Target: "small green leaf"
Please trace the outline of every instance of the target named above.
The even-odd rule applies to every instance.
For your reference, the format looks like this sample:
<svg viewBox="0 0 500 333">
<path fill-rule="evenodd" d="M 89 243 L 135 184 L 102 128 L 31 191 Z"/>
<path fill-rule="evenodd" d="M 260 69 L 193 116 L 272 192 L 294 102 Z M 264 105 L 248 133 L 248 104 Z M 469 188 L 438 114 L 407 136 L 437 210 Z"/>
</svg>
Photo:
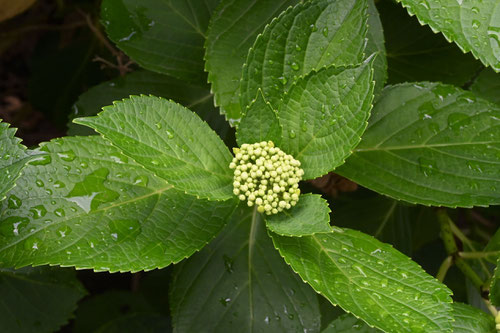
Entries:
<svg viewBox="0 0 500 333">
<path fill-rule="evenodd" d="M 80 96 L 73 107 L 73 112 L 69 117 L 71 120 L 77 117 L 84 117 L 93 116 L 99 113 L 102 109 L 102 107 L 110 105 L 115 101 L 127 98 L 131 95 L 149 94 L 174 100 L 197 113 L 205 121 L 222 137 L 227 136 L 230 132 L 230 128 L 223 116 L 219 115 L 213 104 L 213 99 L 208 84 L 190 83 L 161 74 L 144 70 L 139 70 L 100 84 L 91 88 Z M 70 122 L 68 125 L 68 135 L 92 135 L 96 133 L 93 129 Z"/>
<path fill-rule="evenodd" d="M 0 312 L 0 332 L 26 333 L 39 332 L 55 332 L 69 320 L 77 306 L 77 302 L 84 296 L 86 292 L 77 279 L 73 270 L 69 269 L 40 267 L 36 268 L 25 268 L 17 270 L 0 268 L 0 305 L 4 310 Z"/>
<path fill-rule="evenodd" d="M 496 73 L 490 69 L 484 69 L 479 75 L 472 85 L 471 90 L 477 95 L 496 104 L 500 104 L 500 93 L 499 95 L 500 87 L 500 74 Z"/>
<path fill-rule="evenodd" d="M 275 109 L 278 105 L 283 94 L 300 78 L 315 70 L 333 65 L 340 66 L 358 64 L 362 60 L 367 27 L 367 4 L 365 0 L 356 1 L 344 0 L 338 1 L 322 0 L 300 3 L 281 14 L 277 19 L 272 21 L 258 37 L 249 52 L 243 71 L 241 86 L 241 107 L 249 105 L 256 95 L 259 88 L 263 91 L 265 97 Z"/>
<path fill-rule="evenodd" d="M 326 200 L 319 195 L 312 194 L 301 195 L 297 205 L 278 214 L 266 216 L 265 219 L 268 229 L 277 234 L 285 236 L 301 236 L 310 235 L 318 233 L 325 233 L 332 232 L 330 225 L 330 216 L 329 218 L 330 209 Z"/>
<path fill-rule="evenodd" d="M 224 226 L 236 206 L 234 201 L 216 202 L 196 198 L 173 189 L 170 185 L 126 156 L 100 136 L 66 137 L 42 145 L 41 150 L 47 152 L 46 159 L 41 163 L 27 166 L 18 181 L 18 185 L 8 193 L 8 198 L 0 207 L 0 266 L 16 267 L 47 264 L 91 268 L 97 271 L 130 271 L 149 270 L 181 261 L 206 245 Z"/>
<path fill-rule="evenodd" d="M 359 142 L 362 134 L 366 127 L 372 105 L 373 93 L 372 68 L 373 57 L 371 60 L 357 67 L 351 68 L 339 68 L 331 67 L 322 69 L 298 80 L 290 89 L 279 108 L 278 115 L 283 131 L 282 149 L 299 160 L 304 171 L 304 179 L 312 179 L 323 175 L 341 165 Z"/>
<path fill-rule="evenodd" d="M 258 35 L 270 21 L 289 6 L 297 4 L 298 0 L 261 1 L 235 0 L 223 0 L 212 15 L 207 33 L 207 38 L 205 46 L 206 50 L 205 56 L 206 62 L 205 69 L 209 73 L 208 80 L 212 85 L 212 91 L 214 92 L 215 104 L 220 106 L 221 111 L 232 124 L 238 121 L 245 110 L 240 108 L 239 91 L 242 68 L 250 48 Z"/>
<path fill-rule="evenodd" d="M 422 24 L 427 24 L 431 27 L 433 31 L 443 33 L 447 40 L 455 42 L 465 53 L 471 51 L 474 56 L 482 61 L 485 65 L 490 66 L 498 72 L 500 69 L 500 3 L 496 0 L 469 1 L 445 0 L 396 0 L 404 5 L 411 15 L 416 15 L 419 20 Z"/>
<path fill-rule="evenodd" d="M 324 333 L 349 333 L 353 332 L 364 333 L 374 333 L 381 332 L 379 329 L 372 328 L 360 319 L 357 318 L 351 314 L 344 314 L 339 317 L 331 322 L 326 329 L 321 332 Z"/>
<path fill-rule="evenodd" d="M 182 106 L 171 101 L 152 96 L 130 96 L 132 98 L 117 102 L 113 106 L 105 107 L 97 117 L 77 118 L 74 122 L 88 126 L 94 129 L 122 150 L 124 154 L 132 158 L 147 169 L 166 180 L 176 188 L 190 194 L 213 200 L 226 200 L 233 197 L 232 188 L 232 173 L 228 166 L 233 158 L 228 149 L 214 131 L 194 113 Z"/>
<path fill-rule="evenodd" d="M 110 39 L 131 58 L 144 68 L 169 75 L 181 79 L 196 81 L 204 80 L 203 64 L 204 44 L 209 20 L 212 13 L 220 0 L 207 0 L 203 1 L 189 0 L 167 0 L 163 1 L 151 0 L 103 0 L 101 7 L 102 22 Z"/>
<path fill-rule="evenodd" d="M 454 303 L 452 304 L 454 320 L 453 325 L 453 333 L 493 333 L 497 332 L 495 328 L 495 321 L 494 317 L 488 314 L 481 310 L 466 304 L 460 303 Z"/>
<path fill-rule="evenodd" d="M 373 67 L 374 71 L 373 76 L 373 80 L 375 81 L 374 94 L 376 97 L 381 92 L 387 80 L 388 75 L 387 68 L 386 48 L 384 38 L 384 32 L 378 11 L 375 5 L 375 0 L 368 0 L 368 19 L 367 44 L 364 53 L 369 55 L 376 53 L 377 57 L 374 61 Z"/>
<path fill-rule="evenodd" d="M 339 305 L 345 310 L 364 320 L 369 324 L 388 332 L 398 332 L 411 330 L 413 332 L 451 332 L 451 292 L 442 284 L 426 273 L 414 262 L 388 245 L 380 242 L 372 237 L 354 230 L 336 228 L 335 232 L 301 237 L 286 237 L 272 234 L 274 243 L 287 263 L 308 283 L 319 293 L 335 304 Z"/>
<path fill-rule="evenodd" d="M 477 97 L 471 93 L 452 86 L 435 83 L 408 83 L 385 88 L 373 109 L 369 124 L 361 142 L 344 165 L 335 171 L 366 187 L 394 198 L 420 204 L 455 207 L 485 206 L 500 203 L 500 107 Z"/>
<path fill-rule="evenodd" d="M 279 123 L 276 111 L 272 107 L 264 98 L 261 90 L 259 90 L 257 96 L 247 109 L 237 129 L 236 136 L 237 141 L 240 146 L 244 143 L 252 143 L 264 141 L 273 141 L 276 146 L 279 146 L 281 141 L 282 131 L 281 127 Z"/>
<path fill-rule="evenodd" d="M 14 186 L 16 181 L 21 174 L 22 170 L 30 159 L 34 159 L 33 164 L 37 161 L 43 160 L 44 156 L 29 156 L 26 152 L 26 148 L 20 144 L 21 139 L 14 137 L 16 130 L 0 120 L 0 201 L 5 198 L 5 194 Z"/>
<path fill-rule="evenodd" d="M 500 269 L 498 268 L 500 264 L 500 257 L 498 257 L 493 276 L 490 283 L 490 291 L 489 296 L 490 300 L 493 305 L 500 306 Z"/>
<path fill-rule="evenodd" d="M 483 65 L 469 53 L 463 53 L 457 45 L 449 42 L 440 34 L 435 34 L 429 26 L 422 26 L 416 17 L 409 17 L 407 11 L 399 4 L 392 1 L 378 1 L 377 4 L 384 29 L 385 37 L 385 46 L 387 50 L 388 70 L 388 83 L 392 84 L 405 82 L 422 81 L 435 81 L 462 86 L 471 79 Z"/>
<path fill-rule="evenodd" d="M 317 296 L 312 289 L 300 280 L 283 261 L 274 248 L 267 234 L 261 215 L 242 204 L 221 234 L 201 252 L 196 254 L 189 259 L 175 266 L 174 276 L 171 286 L 170 298 L 174 332 L 319 332 L 320 318 Z"/>
</svg>

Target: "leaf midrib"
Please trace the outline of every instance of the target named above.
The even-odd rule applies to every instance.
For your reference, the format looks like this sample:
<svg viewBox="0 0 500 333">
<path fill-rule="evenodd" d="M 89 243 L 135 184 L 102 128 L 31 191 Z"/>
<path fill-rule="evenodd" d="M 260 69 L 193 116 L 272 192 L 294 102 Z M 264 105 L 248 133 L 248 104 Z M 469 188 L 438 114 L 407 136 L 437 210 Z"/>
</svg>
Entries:
<svg viewBox="0 0 500 333">
<path fill-rule="evenodd" d="M 417 145 L 399 146 L 379 147 L 379 146 L 367 148 L 355 148 L 353 151 L 354 153 L 359 152 L 375 151 L 398 150 L 421 149 L 437 147 L 459 146 L 464 145 L 481 145 L 496 144 L 500 143 L 500 142 L 496 141 L 478 141 L 476 142 L 471 142 L 449 143 L 440 143 L 424 145 Z"/>
</svg>

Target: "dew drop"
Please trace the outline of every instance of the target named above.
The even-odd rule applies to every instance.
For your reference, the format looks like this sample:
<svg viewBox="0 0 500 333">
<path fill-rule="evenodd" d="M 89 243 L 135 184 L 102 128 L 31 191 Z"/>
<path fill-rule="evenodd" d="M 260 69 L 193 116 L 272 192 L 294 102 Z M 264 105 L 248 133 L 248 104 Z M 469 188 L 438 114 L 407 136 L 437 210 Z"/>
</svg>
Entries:
<svg viewBox="0 0 500 333">
<path fill-rule="evenodd" d="M 63 161 L 67 161 L 70 162 L 74 160 L 76 156 L 74 152 L 71 150 L 67 150 L 69 151 L 61 152 L 57 153 L 57 154 Z"/>
<path fill-rule="evenodd" d="M 25 217 L 12 216 L 5 219 L 0 222 L 0 233 L 3 235 L 7 237 L 18 236 L 23 229 L 28 225 L 29 221 L 29 219 Z"/>
<path fill-rule="evenodd" d="M 424 173 L 425 176 L 428 176 L 434 174 L 437 169 L 435 161 L 425 158 L 421 157 L 420 159 L 419 157 L 419 163 L 420 171 Z"/>
<path fill-rule="evenodd" d="M 23 245 L 24 249 L 29 251 L 32 250 L 34 251 L 39 249 L 40 240 L 36 238 L 32 237 L 29 238 L 25 240 Z"/>
<path fill-rule="evenodd" d="M 13 209 L 17 209 L 21 207 L 22 205 L 22 200 L 16 196 L 14 195 L 10 195 L 8 199 L 8 208 Z"/>
<path fill-rule="evenodd" d="M 138 175 L 134 180 L 134 185 L 138 185 L 142 186 L 147 187 L 149 180 L 149 178 L 145 175 Z"/>
<path fill-rule="evenodd" d="M 64 238 L 69 235 L 72 231 L 72 229 L 68 226 L 63 226 L 59 228 L 58 228 L 56 232 L 56 233 L 59 237 Z"/>
<path fill-rule="evenodd" d="M 296 134 L 294 130 L 292 128 L 289 132 L 289 136 L 292 140 L 293 139 L 296 137 Z"/>
<path fill-rule="evenodd" d="M 295 63 L 297 62 L 292 62 L 291 64 L 291 68 L 296 71 L 299 70 L 300 67 L 299 64 Z"/>
<path fill-rule="evenodd" d="M 233 273 L 233 261 L 229 256 L 225 255 L 223 255 L 224 264 L 226 272 L 231 273 Z"/>
<path fill-rule="evenodd" d="M 54 214 L 59 217 L 63 217 L 65 216 L 65 212 L 63 208 L 59 208 L 55 210 L 54 209 Z"/>
<path fill-rule="evenodd" d="M 136 220 L 129 219 L 125 220 L 113 220 L 108 223 L 108 226 L 110 230 L 110 234 L 113 240 L 120 242 L 126 240 L 130 241 L 135 239 L 141 232 L 141 224 Z"/>
<path fill-rule="evenodd" d="M 162 128 L 162 124 L 158 122 L 155 124 L 155 125 L 157 129 L 161 129 Z"/>
<path fill-rule="evenodd" d="M 50 163 L 51 163 L 51 156 L 47 154 L 48 155 L 39 155 L 32 159 L 28 164 L 37 166 L 38 165 L 46 165 Z"/>
<path fill-rule="evenodd" d="M 328 33 L 329 33 L 328 27 L 324 27 L 322 30 L 322 34 L 326 37 L 328 37 Z"/>
<path fill-rule="evenodd" d="M 32 217 L 35 219 L 37 219 L 41 218 L 45 216 L 47 212 L 47 209 L 42 205 L 38 205 L 30 208 L 30 212 L 32 213 Z"/>
<path fill-rule="evenodd" d="M 63 182 L 58 180 L 59 181 L 55 181 L 54 184 L 54 188 L 64 188 L 66 186 L 64 182 L 63 184 Z"/>
</svg>

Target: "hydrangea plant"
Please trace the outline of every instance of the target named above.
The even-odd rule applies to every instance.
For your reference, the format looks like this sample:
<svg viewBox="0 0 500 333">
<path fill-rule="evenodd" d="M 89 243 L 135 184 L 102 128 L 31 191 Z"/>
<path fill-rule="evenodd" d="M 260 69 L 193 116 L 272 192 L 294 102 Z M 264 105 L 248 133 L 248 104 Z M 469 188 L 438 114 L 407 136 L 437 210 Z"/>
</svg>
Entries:
<svg viewBox="0 0 500 333">
<path fill-rule="evenodd" d="M 419 82 L 385 86 L 387 64 L 377 11 L 372 1 L 358 0 L 272 1 L 222 0 L 209 19 L 207 36 L 187 32 L 193 27 L 182 14 L 169 21 L 143 23 L 143 7 L 137 8 L 120 29 L 112 24 L 130 2 L 103 1 L 103 19 L 111 38 L 142 66 L 176 77 L 178 86 L 197 92 L 196 81 L 203 77 L 191 63 L 204 56 L 194 52 L 205 42 L 204 64 L 217 106 L 235 131 L 235 143 L 228 147 L 218 134 L 225 132 L 201 119 L 203 103 L 213 95 L 197 96 L 188 108 L 171 99 L 137 94 L 113 103 L 96 116 L 75 118 L 71 131 L 84 131 L 75 124 L 93 128 L 99 135 L 66 137 L 42 144 L 27 154 L 7 127 L 0 127 L 1 142 L 17 148 L 17 154 L 0 166 L 13 174 L 1 189 L 2 219 L 0 223 L 0 266 L 13 267 L 48 264 L 113 272 L 132 272 L 174 266 L 169 299 L 174 329 L 180 332 L 215 331 L 320 331 L 320 306 L 316 293 L 347 313 L 330 324 L 332 330 L 355 325 L 367 331 L 405 332 L 451 332 L 467 326 L 488 330 L 495 326 L 493 317 L 467 305 L 452 302 L 451 292 L 441 281 L 449 266 L 445 266 L 435 279 L 404 254 L 364 232 L 335 226 L 336 212 L 321 195 L 310 192 L 304 183 L 334 171 L 378 193 L 413 204 L 453 207 L 487 206 L 500 203 L 498 174 L 500 107 L 468 91 L 441 83 Z M 163 27 L 177 28 L 190 52 L 170 56 L 174 69 L 157 59 L 165 44 L 143 52 L 145 42 L 155 40 Z M 448 255 L 481 291 L 484 283 L 459 256 L 449 219 L 442 209 L 438 215 Z M 419 14 L 423 9 L 405 0 L 404 4 Z M 492 300 L 495 296 L 498 277 L 492 278 Z M 482 59 L 489 65 L 494 57 L 489 51 Z M 175 35 L 167 44 L 180 45 Z M 272 13 L 264 23 L 261 15 Z M 205 10 L 217 2 L 207 1 Z"/>
</svg>

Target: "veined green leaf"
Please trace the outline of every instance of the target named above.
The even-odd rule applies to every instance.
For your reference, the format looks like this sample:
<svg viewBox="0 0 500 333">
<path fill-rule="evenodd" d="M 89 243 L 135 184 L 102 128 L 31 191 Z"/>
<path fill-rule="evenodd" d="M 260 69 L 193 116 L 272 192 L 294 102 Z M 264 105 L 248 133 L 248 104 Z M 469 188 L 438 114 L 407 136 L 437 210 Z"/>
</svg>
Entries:
<svg viewBox="0 0 500 333">
<path fill-rule="evenodd" d="M 492 279 L 491 277 L 489 296 L 490 300 L 493 305 L 500 306 L 500 271 L 499 267 L 500 263 L 500 255 L 497 260 L 497 261 L 494 272 Z"/>
<path fill-rule="evenodd" d="M 205 46 L 206 50 L 205 56 L 206 62 L 205 69 L 209 73 L 208 80 L 212 85 L 216 105 L 220 106 L 221 111 L 231 123 L 237 122 L 245 110 L 240 108 L 239 93 L 240 81 L 242 73 L 242 68 L 250 48 L 258 35 L 270 21 L 289 6 L 297 4 L 298 0 L 261 1 L 235 0 L 223 0 L 212 15 L 207 33 L 207 38 Z"/>
<path fill-rule="evenodd" d="M 249 105 L 256 95 L 259 88 L 263 91 L 265 97 L 275 109 L 278 106 L 283 94 L 300 78 L 315 70 L 333 65 L 337 66 L 352 65 L 361 62 L 366 41 L 367 19 L 367 4 L 365 0 L 356 1 L 344 0 L 335 1 L 329 0 L 319 0 L 301 3 L 281 14 L 277 19 L 273 20 L 257 38 L 249 52 L 243 71 L 241 86 L 241 97 L 240 101 L 242 107 Z"/>
<path fill-rule="evenodd" d="M 320 318 L 317 297 L 313 290 L 305 284 L 287 266 L 274 248 L 267 234 L 261 215 L 242 204 L 221 234 L 202 251 L 176 266 L 170 296 L 174 332 L 198 332 L 203 331 L 224 332 L 319 332 Z"/>
<path fill-rule="evenodd" d="M 490 69 L 486 69 L 481 72 L 477 78 L 471 86 L 471 90 L 477 95 L 483 98 L 495 103 L 500 104 L 500 74 L 495 72 Z"/>
<path fill-rule="evenodd" d="M 261 90 L 259 90 L 256 99 L 248 107 L 237 129 L 236 136 L 237 141 L 240 146 L 244 143 L 252 143 L 264 141 L 272 141 L 277 146 L 281 144 L 282 130 L 277 115 L 277 113 L 267 101 L 263 97 Z"/>
<path fill-rule="evenodd" d="M 422 270 L 420 266 L 398 251 L 370 236 L 354 230 L 337 228 L 335 232 L 301 237 L 286 237 L 272 234 L 274 243 L 287 263 L 308 283 L 319 293 L 335 304 L 361 318 L 369 324 L 388 332 L 451 332 L 452 315 L 450 291 L 442 284 Z"/>
<path fill-rule="evenodd" d="M 220 0 L 207 0 L 203 1 L 187 0 L 167 0 L 163 1 L 151 0 L 104 0 L 101 7 L 101 15 L 103 24 L 110 39 L 131 58 L 144 68 L 173 76 L 180 79 L 199 80 L 204 78 L 203 63 L 204 45 L 209 18 Z"/>
<path fill-rule="evenodd" d="M 323 330 L 322 333 L 349 333 L 353 332 L 364 333 L 374 333 L 381 332 L 380 330 L 371 327 L 361 320 L 357 318 L 351 314 L 344 314 L 339 317 L 331 322 L 326 329 Z"/>
<path fill-rule="evenodd" d="M 447 39 L 454 42 L 465 52 L 471 51 L 474 56 L 482 61 L 485 65 L 490 66 L 498 72 L 500 69 L 500 3 L 496 0 L 469 1 L 445 0 L 396 0 L 404 5 L 411 15 L 416 15 L 419 20 L 422 24 L 427 24 L 436 32 L 442 32 Z"/>
<path fill-rule="evenodd" d="M 460 303 L 454 303 L 452 304 L 454 320 L 453 325 L 453 333 L 496 333 L 495 325 L 495 321 L 494 317 L 488 314 L 481 310 L 466 304 Z"/>
<path fill-rule="evenodd" d="M 73 121 L 93 128 L 116 146 L 120 148 L 124 154 L 132 158 L 147 169 L 166 180 L 176 188 L 190 194 L 213 200 L 226 200 L 233 197 L 232 188 L 232 173 L 228 166 L 233 158 L 228 149 L 214 131 L 196 115 L 188 109 L 171 101 L 152 96 L 130 96 L 132 98 L 117 102 L 113 106 L 105 107 L 98 117 L 78 118 Z"/>
<path fill-rule="evenodd" d="M 273 232 L 285 236 L 294 236 L 298 237 L 320 233 L 327 233 L 333 231 L 330 225 L 330 216 L 329 218 L 330 209 L 327 201 L 323 199 L 320 195 L 312 194 L 301 195 L 297 205 L 278 214 L 266 216 L 265 219 L 267 228 Z"/>
<path fill-rule="evenodd" d="M 376 96 L 381 92 L 387 80 L 388 75 L 387 70 L 387 63 L 385 43 L 384 36 L 384 32 L 378 11 L 374 0 L 368 0 L 368 18 L 367 44 L 365 50 L 365 54 L 370 55 L 376 53 L 377 55 L 373 65 L 374 72 L 373 73 L 373 80 L 375 81 L 374 94 Z"/>
<path fill-rule="evenodd" d="M 374 107 L 368 126 L 362 140 L 346 163 L 335 171 L 362 185 L 385 195 L 415 203 L 430 205 L 457 207 L 484 206 L 500 203 L 500 121 L 500 107 L 475 96 L 471 93 L 452 86 L 435 83 L 407 83 L 386 88 Z"/>
<path fill-rule="evenodd" d="M 377 5 L 384 29 L 388 64 L 388 83 L 393 84 L 405 82 L 424 81 L 434 81 L 461 86 L 470 80 L 483 65 L 469 53 L 463 53 L 455 43 L 450 43 L 440 34 L 435 34 L 429 26 L 422 26 L 416 17 L 409 17 L 407 11 L 398 3 L 391 1 L 378 1 Z"/>
<path fill-rule="evenodd" d="M 34 158 L 34 156 L 29 156 L 26 152 L 26 148 L 20 144 L 21 139 L 14 137 L 15 132 L 16 130 L 0 120 L 0 201 L 4 199 L 7 192 L 14 186 L 16 181 L 21 174 L 21 171 L 29 160 Z M 37 156 L 33 162 L 34 163 L 44 157 Z"/>
<path fill-rule="evenodd" d="M 222 137 L 227 136 L 231 131 L 223 116 L 219 115 L 213 104 L 213 98 L 208 84 L 190 83 L 161 74 L 144 70 L 139 70 L 100 84 L 91 88 L 80 96 L 78 100 L 73 107 L 73 113 L 69 115 L 70 120 L 79 117 L 93 116 L 99 113 L 104 106 L 112 105 L 113 101 L 119 100 L 127 98 L 131 95 L 149 94 L 174 100 L 197 113 L 205 121 Z M 68 125 L 68 135 L 92 135 L 96 133 L 93 129 L 70 122 Z"/>
<path fill-rule="evenodd" d="M 373 58 L 358 67 L 350 68 L 339 68 L 331 67 L 322 69 L 298 80 L 290 89 L 279 108 L 278 117 L 284 133 L 281 148 L 299 160 L 304 171 L 304 179 L 312 179 L 323 175 L 341 165 L 359 142 L 362 134 L 366 127 L 372 105 L 373 95 L 372 67 Z"/>
<path fill-rule="evenodd" d="M 86 293 L 72 270 L 59 268 L 39 267 L 37 268 L 25 268 L 17 270 L 0 268 L 0 306 L 4 309 L 0 313 L 0 332 L 28 333 L 37 332 L 55 332 L 69 320 L 79 301 Z"/>
<path fill-rule="evenodd" d="M 170 185 L 126 156 L 100 136 L 70 137 L 55 140 L 40 147 L 47 155 L 43 162 L 26 168 L 16 187 L 10 191 L 0 210 L 0 265 L 10 267 L 47 264 L 91 268 L 97 271 L 130 271 L 149 270 L 178 262 L 206 245 L 224 226 L 235 207 L 234 201 L 214 202 L 196 198 L 173 189 Z"/>
</svg>

